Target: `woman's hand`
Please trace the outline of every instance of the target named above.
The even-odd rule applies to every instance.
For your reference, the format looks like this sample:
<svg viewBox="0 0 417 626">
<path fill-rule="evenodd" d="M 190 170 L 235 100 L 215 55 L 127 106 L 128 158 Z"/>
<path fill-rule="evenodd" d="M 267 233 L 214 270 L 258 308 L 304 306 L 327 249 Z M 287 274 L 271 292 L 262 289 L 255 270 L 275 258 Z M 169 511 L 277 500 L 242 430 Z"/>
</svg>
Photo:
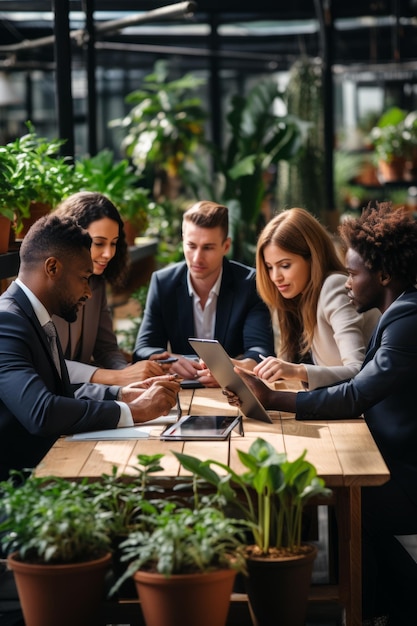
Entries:
<svg viewBox="0 0 417 626">
<path fill-rule="evenodd" d="M 299 380 L 302 382 L 308 382 L 307 372 L 305 366 L 302 364 L 296 364 L 285 361 L 272 356 L 268 356 L 255 366 L 253 370 L 256 375 L 263 380 L 269 383 L 284 379 L 288 380 L 293 379 Z"/>
</svg>

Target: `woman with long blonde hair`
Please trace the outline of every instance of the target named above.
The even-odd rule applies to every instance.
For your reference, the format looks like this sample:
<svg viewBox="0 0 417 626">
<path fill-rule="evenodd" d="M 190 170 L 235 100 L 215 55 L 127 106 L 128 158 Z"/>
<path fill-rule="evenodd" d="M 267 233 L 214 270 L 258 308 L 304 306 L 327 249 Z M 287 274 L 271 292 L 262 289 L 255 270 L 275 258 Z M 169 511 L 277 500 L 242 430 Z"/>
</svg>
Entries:
<svg viewBox="0 0 417 626">
<path fill-rule="evenodd" d="M 314 216 L 302 208 L 292 208 L 278 213 L 265 227 L 258 238 L 256 258 L 256 278 L 259 295 L 269 307 L 272 315 L 276 312 L 279 329 L 279 342 L 278 359 L 270 355 L 255 367 L 254 372 L 263 379 L 271 383 L 281 379 L 291 379 L 300 381 L 310 389 L 352 378 L 359 370 L 365 355 L 366 346 L 379 317 L 379 312 L 375 309 L 363 314 L 357 313 L 351 303 L 345 286 L 347 274 L 330 235 Z"/>
</svg>

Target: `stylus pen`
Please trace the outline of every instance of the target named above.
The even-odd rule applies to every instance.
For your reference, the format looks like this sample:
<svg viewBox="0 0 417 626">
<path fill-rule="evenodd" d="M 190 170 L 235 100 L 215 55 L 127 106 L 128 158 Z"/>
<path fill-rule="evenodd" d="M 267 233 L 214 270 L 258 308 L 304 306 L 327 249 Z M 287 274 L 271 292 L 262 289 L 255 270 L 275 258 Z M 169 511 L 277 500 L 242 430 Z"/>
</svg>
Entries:
<svg viewBox="0 0 417 626">
<path fill-rule="evenodd" d="M 178 392 L 176 398 L 177 412 L 178 414 L 177 419 L 181 419 L 180 418 L 182 415 L 182 411 L 180 401 L 179 394 Z"/>
</svg>

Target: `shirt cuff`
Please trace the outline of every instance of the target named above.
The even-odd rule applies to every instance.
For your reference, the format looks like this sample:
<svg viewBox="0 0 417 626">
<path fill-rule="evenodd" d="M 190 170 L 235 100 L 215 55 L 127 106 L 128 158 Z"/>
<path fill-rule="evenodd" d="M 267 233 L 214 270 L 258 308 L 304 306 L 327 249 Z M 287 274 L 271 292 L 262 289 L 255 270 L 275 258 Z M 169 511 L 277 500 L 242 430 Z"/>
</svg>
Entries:
<svg viewBox="0 0 417 626">
<path fill-rule="evenodd" d="M 116 401 L 119 406 L 121 411 L 119 421 L 116 428 L 126 427 L 130 427 L 134 425 L 134 423 L 130 409 L 127 404 L 122 402 Z"/>
</svg>

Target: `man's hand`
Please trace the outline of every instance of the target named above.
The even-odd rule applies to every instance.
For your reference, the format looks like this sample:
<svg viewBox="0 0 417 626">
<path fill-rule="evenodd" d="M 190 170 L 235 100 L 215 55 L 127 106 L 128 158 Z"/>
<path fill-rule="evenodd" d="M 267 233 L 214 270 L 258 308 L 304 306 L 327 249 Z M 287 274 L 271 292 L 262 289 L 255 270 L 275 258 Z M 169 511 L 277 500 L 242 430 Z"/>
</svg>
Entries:
<svg viewBox="0 0 417 626">
<path fill-rule="evenodd" d="M 139 382 L 130 383 L 129 385 L 122 387 L 121 391 L 120 400 L 126 403 L 129 403 L 133 401 L 143 393 L 143 390 L 148 389 L 154 383 L 158 381 L 176 381 L 181 379 L 175 374 L 167 374 L 162 376 L 151 377 Z"/>
<path fill-rule="evenodd" d="M 171 355 L 178 358 L 177 362 L 173 363 L 170 371 L 176 373 L 184 379 L 197 379 L 201 371 L 201 370 L 205 368 L 204 364 L 201 364 L 199 360 L 189 359 L 181 355 L 175 354 Z"/>
<path fill-rule="evenodd" d="M 134 422 L 138 423 L 150 420 L 162 415 L 167 415 L 172 407 L 176 404 L 177 396 L 180 390 L 180 385 L 172 375 L 165 377 L 159 377 L 146 389 L 136 391 L 141 394 L 127 403 L 131 411 Z"/>
<path fill-rule="evenodd" d="M 150 377 L 162 375 L 169 371 L 169 365 L 160 364 L 155 360 L 143 360 L 127 366 L 126 368 L 118 370 L 98 368 L 92 375 L 90 382 L 111 385 L 127 386 L 133 383 L 140 382 Z"/>
</svg>

